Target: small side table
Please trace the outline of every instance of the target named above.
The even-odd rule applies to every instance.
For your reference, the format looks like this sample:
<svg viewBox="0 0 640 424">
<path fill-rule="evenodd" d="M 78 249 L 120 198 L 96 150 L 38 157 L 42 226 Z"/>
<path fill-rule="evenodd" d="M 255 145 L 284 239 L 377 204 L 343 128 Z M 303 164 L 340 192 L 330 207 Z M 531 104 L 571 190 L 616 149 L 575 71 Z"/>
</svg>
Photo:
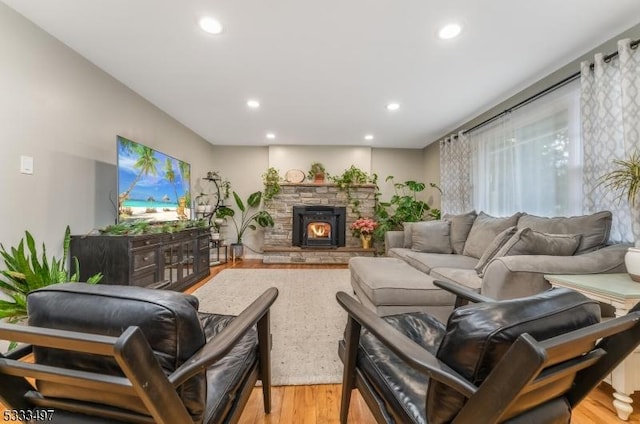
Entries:
<svg viewBox="0 0 640 424">
<path fill-rule="evenodd" d="M 215 266 L 227 263 L 228 259 L 228 248 L 226 244 L 224 244 L 224 240 L 220 239 L 215 239 L 217 240 L 211 239 L 211 249 L 210 266 Z M 221 259 L 221 251 L 224 257 Z M 215 258 L 213 257 L 215 250 Z"/>
<path fill-rule="evenodd" d="M 602 303 L 612 305 L 615 309 L 615 316 L 625 316 L 640 300 L 640 283 L 635 282 L 625 273 L 614 274 L 561 275 L 545 275 L 545 277 L 553 287 L 564 287 L 572 289 Z M 610 377 L 611 381 L 607 378 L 614 390 L 614 398 L 613 403 L 619 418 L 626 421 L 633 411 L 631 394 L 640 388 L 640 348 L 638 348 L 613 371 Z"/>
</svg>

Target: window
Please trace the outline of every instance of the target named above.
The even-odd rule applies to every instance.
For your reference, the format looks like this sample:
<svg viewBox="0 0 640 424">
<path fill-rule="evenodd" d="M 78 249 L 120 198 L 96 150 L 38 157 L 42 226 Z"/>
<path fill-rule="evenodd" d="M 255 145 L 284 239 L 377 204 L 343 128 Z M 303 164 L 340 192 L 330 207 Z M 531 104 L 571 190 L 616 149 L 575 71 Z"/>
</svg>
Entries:
<svg viewBox="0 0 640 424">
<path fill-rule="evenodd" d="M 580 133 L 580 93 L 579 82 L 575 81 L 507 114 L 493 122 L 468 133 L 472 154 L 473 203 L 475 208 L 497 216 L 505 216 L 520 211 L 543 216 L 576 215 L 582 213 L 582 167 Z"/>
</svg>

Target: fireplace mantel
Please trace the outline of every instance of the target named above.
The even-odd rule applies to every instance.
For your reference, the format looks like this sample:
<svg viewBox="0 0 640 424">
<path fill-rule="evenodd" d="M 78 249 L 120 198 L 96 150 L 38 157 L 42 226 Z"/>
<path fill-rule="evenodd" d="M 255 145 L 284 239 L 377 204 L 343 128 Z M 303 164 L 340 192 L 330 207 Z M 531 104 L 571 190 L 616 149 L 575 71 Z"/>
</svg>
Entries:
<svg viewBox="0 0 640 424">
<path fill-rule="evenodd" d="M 265 203 L 265 208 L 274 218 L 275 226 L 265 229 L 263 252 L 264 250 L 263 262 L 268 263 L 288 263 L 292 262 L 311 263 L 346 263 L 351 256 L 373 256 L 374 249 L 362 249 L 358 238 L 353 237 L 348 229 L 350 225 L 359 217 L 348 203 L 347 192 L 334 183 L 325 183 L 321 184 L 310 182 L 303 183 L 281 183 L 281 192 Z M 346 207 L 346 229 L 345 246 L 337 249 L 313 249 L 296 247 L 292 245 L 293 220 L 293 206 L 309 206 L 309 205 L 341 207 Z M 372 184 L 350 186 L 350 197 L 361 201 L 358 207 L 361 216 L 370 217 L 374 216 L 376 186 Z"/>
</svg>

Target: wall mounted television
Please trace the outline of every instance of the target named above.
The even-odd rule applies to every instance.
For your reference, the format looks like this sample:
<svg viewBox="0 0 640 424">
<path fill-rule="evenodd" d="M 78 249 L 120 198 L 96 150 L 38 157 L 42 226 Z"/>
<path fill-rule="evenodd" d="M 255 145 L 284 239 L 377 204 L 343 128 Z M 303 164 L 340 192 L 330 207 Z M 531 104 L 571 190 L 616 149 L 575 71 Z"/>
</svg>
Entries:
<svg viewBox="0 0 640 424">
<path fill-rule="evenodd" d="M 118 222 L 123 222 L 135 220 L 144 220 L 152 222 L 160 222 L 173 221 L 181 219 L 191 219 L 190 164 L 170 156 L 144 145 L 117 135 L 117 171 L 118 201 Z"/>
</svg>

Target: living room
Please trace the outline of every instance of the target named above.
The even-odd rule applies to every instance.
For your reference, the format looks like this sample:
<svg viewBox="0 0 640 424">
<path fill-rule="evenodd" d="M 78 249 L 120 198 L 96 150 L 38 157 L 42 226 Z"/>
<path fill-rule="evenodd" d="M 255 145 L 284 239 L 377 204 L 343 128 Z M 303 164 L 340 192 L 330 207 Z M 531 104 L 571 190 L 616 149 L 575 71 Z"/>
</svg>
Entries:
<svg viewBox="0 0 640 424">
<path fill-rule="evenodd" d="M 269 167 L 277 167 L 282 175 L 290 169 L 299 169 L 306 173 L 313 162 L 322 162 L 330 175 L 339 175 L 352 165 L 377 176 L 382 200 L 389 199 L 394 191 L 392 183 L 384 180 L 391 175 L 396 182 L 414 180 L 427 183 L 421 198 L 434 208 L 442 208 L 440 191 L 428 183 L 441 184 L 440 140 L 468 129 L 505 110 L 578 71 L 580 62 L 593 59 L 594 53 L 613 53 L 620 38 L 640 39 L 639 7 L 629 0 L 598 19 L 589 14 L 594 30 L 585 32 L 586 39 L 573 41 L 562 56 L 558 53 L 509 85 L 497 85 L 485 88 L 493 93 L 491 98 L 473 99 L 477 107 L 461 114 L 450 102 L 439 114 L 419 117 L 428 122 L 449 115 L 430 132 L 424 131 L 402 140 L 394 140 L 394 133 L 376 134 L 374 140 L 362 140 L 377 119 L 392 127 L 402 125 L 387 122 L 406 114 L 414 115 L 410 104 L 403 103 L 397 112 L 387 110 L 385 102 L 399 95 L 391 92 L 369 97 L 384 102 L 368 107 L 376 110 L 358 134 L 345 143 L 339 128 L 328 128 L 333 116 L 350 115 L 350 100 L 334 98 L 338 104 L 333 112 L 308 110 L 308 114 L 317 115 L 318 123 L 309 127 L 311 143 L 303 138 L 265 140 L 264 133 L 253 130 L 264 123 L 264 131 L 271 130 L 259 113 L 269 114 L 269 101 L 277 104 L 275 93 L 270 99 L 264 93 L 259 110 L 252 110 L 244 104 L 254 93 L 250 84 L 232 100 L 228 92 L 219 94 L 227 102 L 205 109 L 191 106 L 180 92 L 180 86 L 173 87 L 176 103 L 184 105 L 184 112 L 205 121 L 225 123 L 225 130 L 246 125 L 249 129 L 240 141 L 225 142 L 226 133 L 209 133 L 202 127 L 195 131 L 184 116 L 171 114 L 147 91 L 154 86 L 153 75 L 143 75 L 140 87 L 132 80 L 118 79 L 99 65 L 66 45 L 64 23 L 57 26 L 46 18 L 48 7 L 73 8 L 73 3 L 27 6 L 15 1 L 1 1 L 0 6 L 0 48 L 4 63 L 0 70 L 2 124 L 0 133 L 5 151 L 0 160 L 4 197 L 9 201 L 2 214 L 5 224 L 0 230 L 0 241 L 5 247 L 15 246 L 28 229 L 39 243 L 46 244 L 48 253 L 60 256 L 63 230 L 69 224 L 73 234 L 85 234 L 114 223 L 117 216 L 116 138 L 118 134 L 191 164 L 192 195 L 206 190 L 202 178 L 210 171 L 218 172 L 242 198 L 263 188 L 262 177 Z M 264 233 L 260 230 L 247 232 L 245 258 L 260 260 Z M 494 61 L 497 67 L 507 67 L 509 52 L 504 50 L 503 56 L 477 57 L 473 60 Z M 302 93 L 294 93 L 285 109 L 297 109 L 306 101 Z M 536 44 L 528 48 L 530 57 L 547 56 L 544 45 Z M 317 95 L 316 79 L 322 79 L 321 73 L 303 80 Z M 185 71 L 168 59 L 162 65 L 178 73 Z M 448 59 L 451 53 L 446 46 L 432 54 Z M 225 106 L 245 116 L 244 121 L 226 113 Z M 220 43 L 208 36 L 197 40 L 199 49 L 203 43 Z M 223 237 L 233 242 L 233 228 L 226 228 Z M 436 104 L 448 94 L 443 89 L 431 102 Z M 216 75 L 227 78 L 222 60 Z M 86 38 L 98 37 L 86 23 Z M 20 172 L 23 159 L 30 163 L 28 172 Z M 312 68 L 302 56 L 300 70 Z M 183 76 L 199 70 L 196 62 Z M 169 40 L 164 40 L 154 47 L 160 51 Z M 424 38 L 436 32 L 434 28 L 425 30 Z M 248 74 L 238 78 L 249 81 L 256 76 Z M 565 31 L 572 27 L 575 22 L 565 21 Z M 380 62 L 381 68 L 401 65 Z M 325 140 L 333 135 L 343 143 Z M 466 103 L 465 97 L 457 97 L 457 103 Z M 122 25 L 136 25 L 124 19 Z M 274 131 L 278 137 L 286 130 Z M 280 88 L 284 82 L 275 80 Z"/>
</svg>

